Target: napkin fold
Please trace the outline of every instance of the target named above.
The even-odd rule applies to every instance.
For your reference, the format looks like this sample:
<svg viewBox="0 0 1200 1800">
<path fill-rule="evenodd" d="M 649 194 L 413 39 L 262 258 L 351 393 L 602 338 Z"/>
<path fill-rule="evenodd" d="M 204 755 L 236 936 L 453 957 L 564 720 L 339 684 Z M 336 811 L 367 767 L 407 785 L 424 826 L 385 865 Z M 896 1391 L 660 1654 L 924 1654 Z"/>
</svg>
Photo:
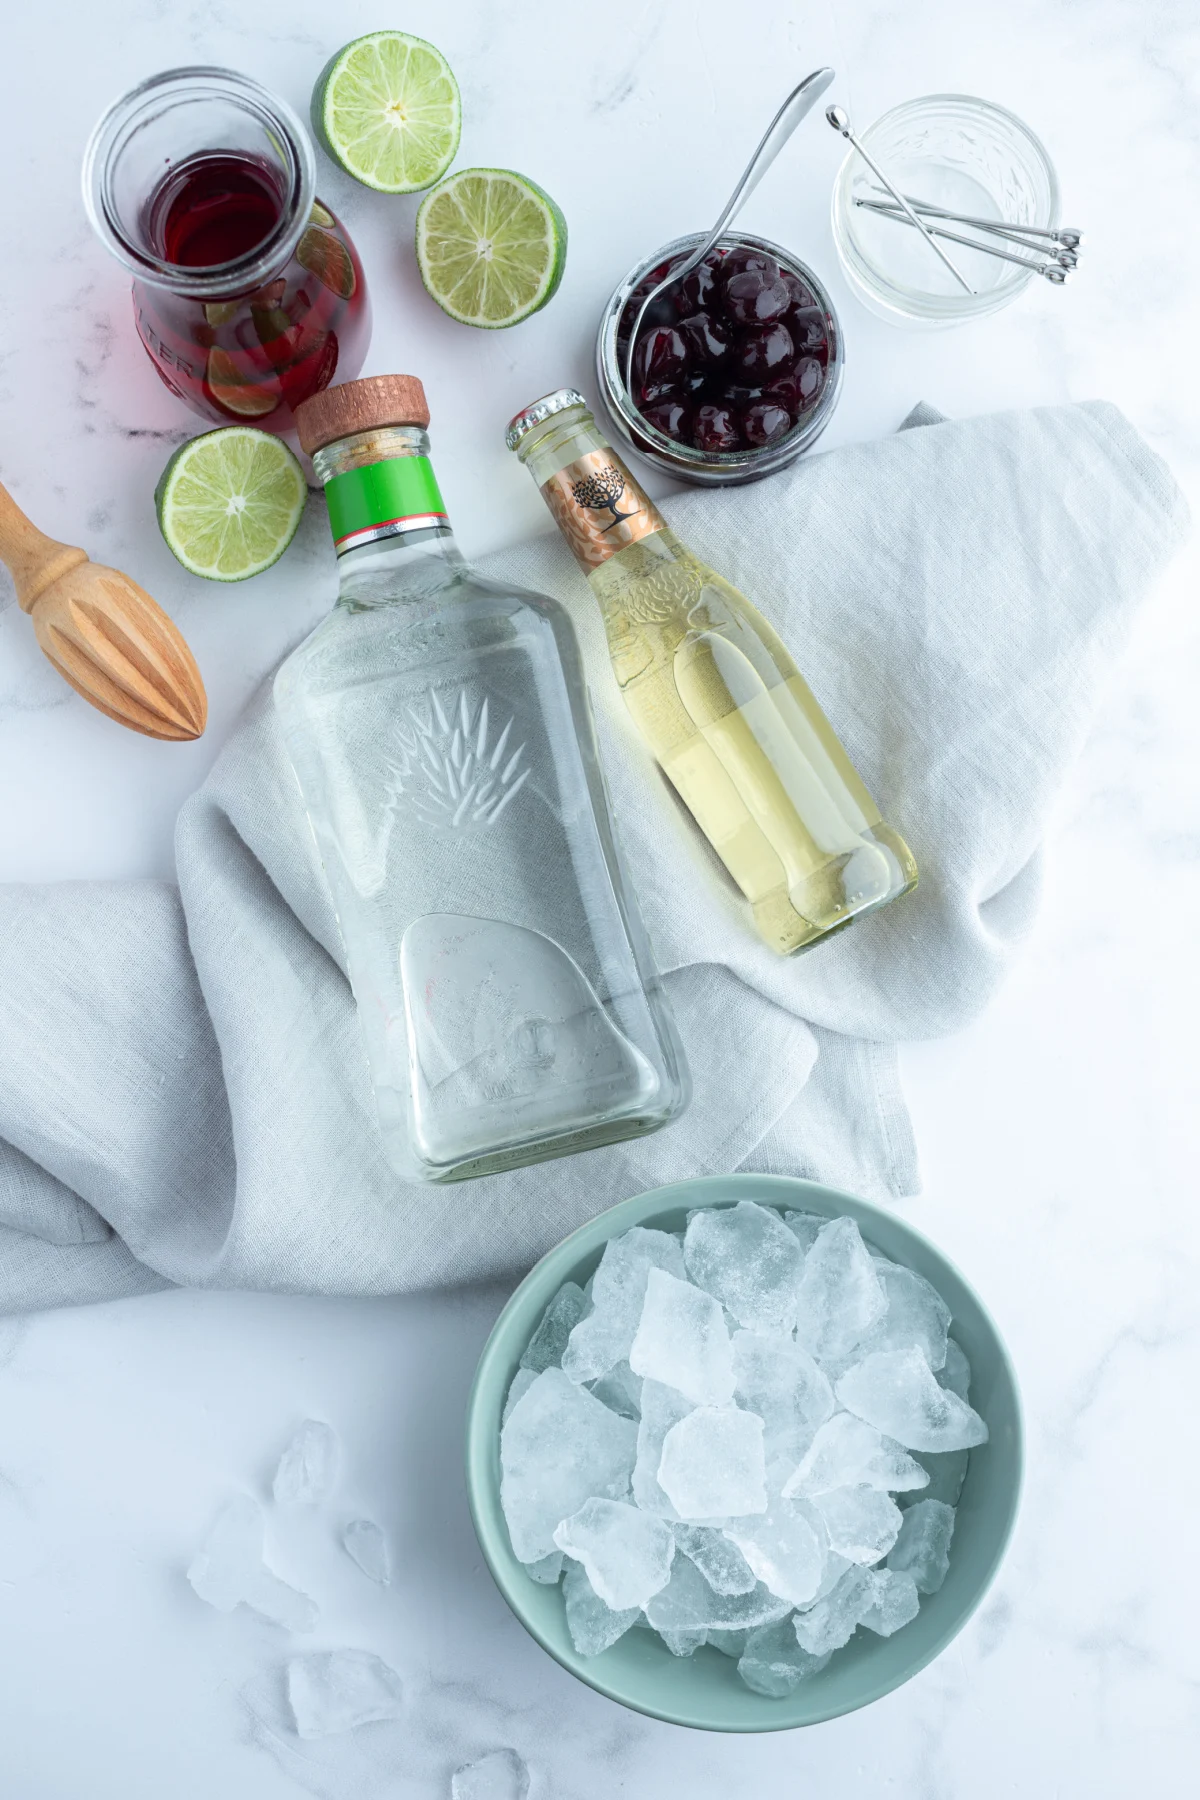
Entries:
<svg viewBox="0 0 1200 1800">
<path fill-rule="evenodd" d="M 1091 403 L 948 422 L 920 407 L 895 438 L 814 456 L 749 489 L 686 492 L 663 505 L 672 527 L 758 604 L 788 643 L 887 819 L 908 838 L 922 873 L 917 892 L 807 955 L 781 960 L 756 939 L 737 893 L 658 773 L 615 690 L 597 607 L 557 533 L 481 561 L 482 573 L 561 598 L 579 628 L 620 839 L 693 1072 L 695 1099 L 680 1120 L 649 1138 L 447 1188 L 402 1183 L 385 1162 L 337 929 L 265 685 L 176 826 L 177 882 L 0 887 L 0 1311 L 104 1299 L 174 1284 L 356 1294 L 395 1293 L 520 1272 L 574 1226 L 623 1197 L 662 1182 L 739 1168 L 807 1174 L 879 1199 L 915 1191 L 917 1158 L 896 1072 L 896 1042 L 956 1030 L 986 1004 L 1037 907 L 1042 826 L 1137 604 L 1186 531 L 1186 507 L 1167 470 L 1114 406 Z"/>
</svg>

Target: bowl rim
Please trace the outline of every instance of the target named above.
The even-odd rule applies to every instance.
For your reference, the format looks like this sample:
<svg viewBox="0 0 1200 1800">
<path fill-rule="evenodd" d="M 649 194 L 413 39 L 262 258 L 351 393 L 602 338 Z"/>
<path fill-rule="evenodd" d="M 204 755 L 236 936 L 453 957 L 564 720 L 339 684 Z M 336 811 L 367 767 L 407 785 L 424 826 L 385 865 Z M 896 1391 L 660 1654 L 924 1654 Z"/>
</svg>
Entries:
<svg viewBox="0 0 1200 1800">
<path fill-rule="evenodd" d="M 924 325 L 953 325 L 988 316 L 1004 308 L 1033 282 L 1033 271 L 1006 264 L 996 286 L 972 298 L 957 294 L 929 295 L 888 278 L 864 252 L 855 234 L 849 194 L 859 167 L 856 151 L 849 149 L 835 175 L 831 193 L 831 224 L 836 250 L 845 275 L 860 298 L 868 295 L 871 306 L 882 309 L 887 317 Z M 1044 143 L 1026 122 L 1008 108 L 982 97 L 958 92 L 941 92 L 911 98 L 886 110 L 859 134 L 869 148 L 874 135 L 911 113 L 934 106 L 967 108 L 1000 120 L 1026 140 L 1045 172 L 1049 197 L 1046 217 L 1037 222 L 1050 227 L 1058 223 L 1061 198 L 1057 170 Z"/>
<path fill-rule="evenodd" d="M 468 1399 L 465 1435 L 465 1473 L 468 1504 L 479 1547 L 500 1593 L 523 1628 L 560 1666 L 595 1691 L 639 1714 L 670 1724 L 734 1734 L 803 1728 L 854 1712 L 902 1686 L 943 1652 L 979 1607 L 993 1583 L 1011 1541 L 1023 1494 L 1025 1432 L 1019 1386 L 1013 1361 L 996 1323 L 967 1278 L 939 1247 L 902 1217 L 861 1197 L 804 1177 L 739 1172 L 682 1179 L 621 1201 L 580 1226 L 545 1254 L 520 1282 L 496 1320 L 479 1359 Z M 848 1703 L 819 1704 L 802 1720 L 786 1716 L 787 1700 L 774 1701 L 785 1713 L 777 1719 L 767 1714 L 736 1723 L 715 1722 L 641 1701 L 603 1673 L 603 1658 L 589 1659 L 564 1651 L 543 1633 L 520 1605 L 515 1571 L 528 1580 L 506 1540 L 482 1517 L 484 1492 L 496 1485 L 489 1478 L 489 1463 L 499 1436 L 499 1411 L 485 1403 L 483 1391 L 499 1361 L 508 1361 L 507 1324 L 532 1289 L 543 1289 L 547 1302 L 585 1254 L 603 1247 L 610 1238 L 661 1213 L 689 1206 L 732 1205 L 745 1198 L 854 1218 L 872 1242 L 874 1226 L 893 1231 L 903 1240 L 913 1240 L 967 1290 L 993 1340 L 1012 1396 L 1014 1429 L 1011 1454 L 1012 1505 L 972 1598 L 901 1675 L 883 1675 Z M 821 1689 L 801 1687 L 797 1693 L 819 1696 Z"/>
</svg>

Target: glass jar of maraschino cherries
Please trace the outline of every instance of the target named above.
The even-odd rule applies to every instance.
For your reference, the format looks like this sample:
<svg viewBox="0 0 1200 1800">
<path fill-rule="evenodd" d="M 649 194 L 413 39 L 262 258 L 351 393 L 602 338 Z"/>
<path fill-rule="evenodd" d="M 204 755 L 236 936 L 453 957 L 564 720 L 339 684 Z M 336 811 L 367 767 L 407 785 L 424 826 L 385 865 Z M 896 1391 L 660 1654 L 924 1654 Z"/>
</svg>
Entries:
<svg viewBox="0 0 1200 1800">
<path fill-rule="evenodd" d="M 828 421 L 837 398 L 843 365 L 841 332 L 828 295 L 810 269 L 772 242 L 743 233 L 724 237 L 702 263 L 653 302 L 641 324 L 634 349 L 632 389 L 625 375 L 630 332 L 643 300 L 702 240 L 698 234 L 672 242 L 637 266 L 615 292 L 601 320 L 597 344 L 597 372 L 605 401 L 623 438 L 642 455 L 678 477 L 701 483 L 736 483 L 756 479 L 788 464 L 814 441 Z"/>
</svg>

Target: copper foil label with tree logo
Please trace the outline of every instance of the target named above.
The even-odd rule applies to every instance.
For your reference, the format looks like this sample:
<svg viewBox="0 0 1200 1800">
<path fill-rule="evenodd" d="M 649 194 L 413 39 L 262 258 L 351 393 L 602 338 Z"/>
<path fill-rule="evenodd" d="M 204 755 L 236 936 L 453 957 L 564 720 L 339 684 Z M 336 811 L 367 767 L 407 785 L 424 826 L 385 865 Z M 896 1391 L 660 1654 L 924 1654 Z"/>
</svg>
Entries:
<svg viewBox="0 0 1200 1800">
<path fill-rule="evenodd" d="M 608 451 L 589 451 L 553 475 L 542 487 L 543 495 L 559 527 L 578 561 L 586 568 L 596 568 L 624 548 L 663 528 L 665 520 L 634 479 Z"/>
</svg>

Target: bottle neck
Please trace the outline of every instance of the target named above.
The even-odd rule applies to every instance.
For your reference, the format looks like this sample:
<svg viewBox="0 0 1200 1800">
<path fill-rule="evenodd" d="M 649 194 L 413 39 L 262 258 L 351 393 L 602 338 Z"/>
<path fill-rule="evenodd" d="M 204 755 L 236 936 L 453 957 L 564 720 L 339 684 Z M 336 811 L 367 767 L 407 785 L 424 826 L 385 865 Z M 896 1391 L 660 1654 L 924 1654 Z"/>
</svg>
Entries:
<svg viewBox="0 0 1200 1800">
<path fill-rule="evenodd" d="M 530 430 L 516 452 L 539 486 L 551 512 L 582 568 L 589 574 L 623 550 L 665 529 L 665 521 L 618 455 L 607 442 L 587 408 L 573 405 Z"/>
<path fill-rule="evenodd" d="M 245 295 L 268 283 L 288 264 L 310 219 L 315 198 L 315 157 L 307 132 L 285 102 L 238 72 L 212 67 L 172 69 L 147 79 L 115 102 L 98 122 L 87 145 L 83 175 L 84 197 L 90 220 L 104 244 L 138 279 L 181 296 L 210 302 Z M 275 215 L 260 239 L 228 261 L 192 267 L 173 260 L 164 227 L 173 202 L 179 199 L 190 175 L 202 174 L 206 165 L 218 165 L 226 176 L 240 165 L 261 202 L 269 202 Z"/>
<path fill-rule="evenodd" d="M 416 426 L 392 426 L 361 432 L 335 441 L 314 454 L 314 469 L 323 483 L 338 560 L 342 596 L 369 599 L 382 578 L 402 569 L 405 574 L 423 572 L 436 578 L 448 568 L 462 568 L 462 561 L 428 455 L 429 436 Z M 395 598 L 395 592 L 378 594 L 378 598 Z"/>
</svg>

